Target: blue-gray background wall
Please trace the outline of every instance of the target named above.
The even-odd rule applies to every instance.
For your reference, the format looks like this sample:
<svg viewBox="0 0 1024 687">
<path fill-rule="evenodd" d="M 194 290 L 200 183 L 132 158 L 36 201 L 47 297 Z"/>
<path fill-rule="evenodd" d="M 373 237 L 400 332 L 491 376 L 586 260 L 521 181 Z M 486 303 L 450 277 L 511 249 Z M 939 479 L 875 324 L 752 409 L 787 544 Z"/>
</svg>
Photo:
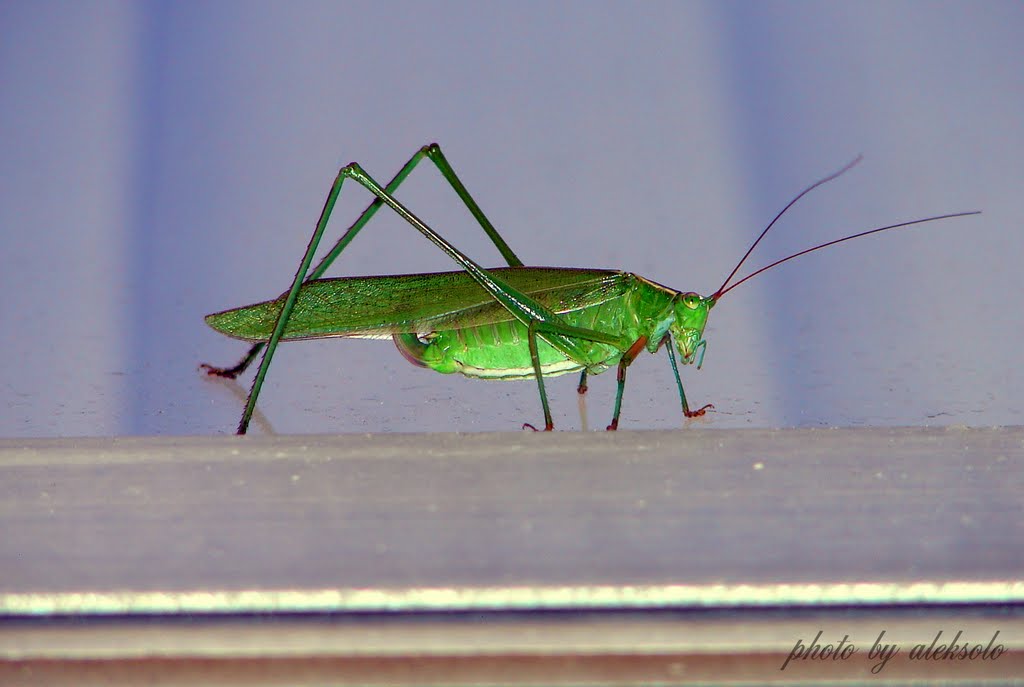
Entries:
<svg viewBox="0 0 1024 687">
<path fill-rule="evenodd" d="M 353 159 L 386 179 L 422 144 L 437 140 L 482 206 L 528 264 L 624 268 L 681 290 L 714 291 L 760 228 L 801 188 L 863 152 L 865 163 L 796 207 L 754 257 L 751 268 L 831 237 L 930 214 L 983 208 L 985 215 L 867 239 L 792 263 L 729 294 L 712 314 L 704 370 L 683 373 L 693 403 L 715 402 L 717 410 L 694 427 L 1022 423 L 1024 411 L 1020 358 L 1024 190 L 1024 5 L 1018 2 L 954 3 L 517 3 L 1 2 L 0 24 L 0 436 L 224 432 L 233 429 L 248 385 L 209 381 L 196 371 L 197 362 L 230 363 L 246 348 L 205 328 L 204 313 L 275 296 L 288 286 L 336 169 Z M 540 417 L 533 383 L 489 383 L 437 375 L 408 366 L 387 342 L 334 340 L 283 346 L 268 377 L 256 427 L 283 432 L 515 429 Z M 449 270 L 452 263 L 399 221 L 383 212 L 332 271 L 335 275 Z M 501 262 L 436 172 L 426 164 L 411 177 L 399 196 L 444 235 L 486 265 Z M 642 357 L 631 369 L 622 427 L 682 427 L 668 365 L 661 354 Z M 594 379 L 587 407 L 589 427 L 603 427 L 611 410 L 614 374 Z M 572 377 L 549 385 L 562 428 L 581 426 Z M 350 220 L 369 199 L 354 186 L 343 194 L 338 216 Z"/>
</svg>

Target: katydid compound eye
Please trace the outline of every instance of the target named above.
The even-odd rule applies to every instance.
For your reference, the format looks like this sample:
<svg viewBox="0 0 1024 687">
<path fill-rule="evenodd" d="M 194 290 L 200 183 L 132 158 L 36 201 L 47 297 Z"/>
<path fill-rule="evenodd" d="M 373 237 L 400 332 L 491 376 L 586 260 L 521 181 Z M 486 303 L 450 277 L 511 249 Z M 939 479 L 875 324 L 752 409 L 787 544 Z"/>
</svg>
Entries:
<svg viewBox="0 0 1024 687">
<path fill-rule="evenodd" d="M 683 294 L 683 301 L 686 306 L 691 309 L 695 309 L 699 306 L 701 299 L 699 295 L 693 292 Z"/>
</svg>

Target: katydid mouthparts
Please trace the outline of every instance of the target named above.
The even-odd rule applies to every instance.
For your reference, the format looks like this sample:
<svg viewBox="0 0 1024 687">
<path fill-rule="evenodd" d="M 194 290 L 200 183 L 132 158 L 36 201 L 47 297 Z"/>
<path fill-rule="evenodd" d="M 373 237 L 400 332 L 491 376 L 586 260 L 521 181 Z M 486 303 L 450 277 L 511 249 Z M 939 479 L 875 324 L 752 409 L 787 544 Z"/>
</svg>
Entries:
<svg viewBox="0 0 1024 687">
<path fill-rule="evenodd" d="M 706 347 L 703 335 L 709 312 L 725 294 L 755 276 L 795 258 L 843 242 L 894 229 L 980 213 L 975 211 L 946 214 L 887 225 L 823 243 L 776 261 L 729 284 L 762 239 L 788 209 L 810 191 L 844 173 L 860 161 L 860 157 L 800 192 L 767 225 L 719 288 L 708 296 L 674 290 L 636 275 L 616 270 L 525 266 L 498 233 L 456 175 L 437 143 L 418 150 L 387 185 L 381 186 L 355 162 L 343 167 L 337 174 L 290 289 L 275 299 L 207 315 L 205 321 L 219 333 L 253 343 L 245 357 L 231 368 L 200 365 L 210 375 L 235 379 L 264 351 L 236 433 L 245 434 L 276 347 L 282 341 L 335 337 L 380 339 L 391 338 L 404 357 L 417 366 L 484 379 L 536 379 L 546 431 L 554 428 L 544 383 L 545 378 L 579 371 L 578 392 L 585 393 L 587 376 L 617 367 L 617 391 L 609 431 L 618 427 L 627 369 L 642 351 L 666 350 L 677 385 L 684 417 L 702 416 L 712 404 L 690 409 L 679 374 L 676 352 L 682 364 L 701 367 Z M 451 272 L 361 277 L 322 278 L 328 268 L 383 204 L 388 206 L 456 262 L 461 269 Z M 509 266 L 485 269 L 453 246 L 394 197 L 395 191 L 424 157 L 432 161 L 499 251 Z M 352 179 L 376 197 L 315 267 L 310 266 L 345 180 Z"/>
</svg>

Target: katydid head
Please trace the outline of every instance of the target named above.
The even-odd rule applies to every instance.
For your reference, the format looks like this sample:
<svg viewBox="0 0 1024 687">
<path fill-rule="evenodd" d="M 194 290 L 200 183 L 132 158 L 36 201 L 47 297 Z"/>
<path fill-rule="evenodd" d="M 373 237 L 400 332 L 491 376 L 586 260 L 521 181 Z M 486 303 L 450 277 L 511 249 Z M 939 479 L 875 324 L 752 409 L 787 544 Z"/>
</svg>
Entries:
<svg viewBox="0 0 1024 687">
<path fill-rule="evenodd" d="M 670 330 L 683 364 L 692 364 L 695 360 L 698 350 L 701 354 L 697 364 L 698 370 L 703 363 L 703 353 L 706 347 L 706 343 L 702 336 L 707 320 L 709 310 L 716 304 L 712 297 L 703 297 L 694 292 L 678 293 L 674 300 L 674 321 L 670 326 Z"/>
</svg>

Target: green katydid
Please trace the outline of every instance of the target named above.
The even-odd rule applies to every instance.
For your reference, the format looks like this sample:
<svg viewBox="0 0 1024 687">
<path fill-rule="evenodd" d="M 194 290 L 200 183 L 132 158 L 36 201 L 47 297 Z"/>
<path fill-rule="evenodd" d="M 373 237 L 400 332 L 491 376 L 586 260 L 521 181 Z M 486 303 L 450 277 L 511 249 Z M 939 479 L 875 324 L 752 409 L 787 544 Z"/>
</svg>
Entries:
<svg viewBox="0 0 1024 687">
<path fill-rule="evenodd" d="M 889 225 L 820 244 L 769 264 L 730 285 L 730 281 L 778 219 L 803 196 L 853 167 L 861 157 L 803 190 L 767 225 L 720 287 L 709 296 L 677 291 L 627 272 L 602 269 L 526 267 L 497 232 L 457 176 L 436 143 L 419 149 L 384 188 L 354 162 L 342 168 L 335 178 L 317 224 L 290 289 L 276 299 L 207 315 L 206 322 L 220 333 L 254 343 L 245 357 L 233 368 L 202 365 L 208 374 L 235 379 L 266 348 L 236 432 L 245 434 L 275 349 L 280 341 L 333 337 L 392 339 L 401 353 L 414 365 L 484 379 L 537 379 L 546 430 L 554 429 L 543 379 L 580 371 L 579 394 L 586 391 L 586 377 L 617 365 L 617 392 L 609 431 L 618 427 L 627 368 L 644 349 L 652 353 L 666 348 L 686 418 L 703 415 L 711 403 L 691 411 L 679 374 L 673 342 L 684 364 L 702 365 L 706 344 L 703 334 L 709 311 L 724 294 L 755 276 L 786 261 L 835 244 L 887 230 L 978 213 L 960 212 Z M 384 203 L 460 265 L 461 271 L 369 277 L 321 278 L 330 265 Z M 486 270 L 457 249 L 395 199 L 394 192 L 425 156 L 434 163 L 509 265 Z M 319 263 L 311 268 L 313 258 L 346 178 L 355 181 L 377 196 Z"/>
</svg>

